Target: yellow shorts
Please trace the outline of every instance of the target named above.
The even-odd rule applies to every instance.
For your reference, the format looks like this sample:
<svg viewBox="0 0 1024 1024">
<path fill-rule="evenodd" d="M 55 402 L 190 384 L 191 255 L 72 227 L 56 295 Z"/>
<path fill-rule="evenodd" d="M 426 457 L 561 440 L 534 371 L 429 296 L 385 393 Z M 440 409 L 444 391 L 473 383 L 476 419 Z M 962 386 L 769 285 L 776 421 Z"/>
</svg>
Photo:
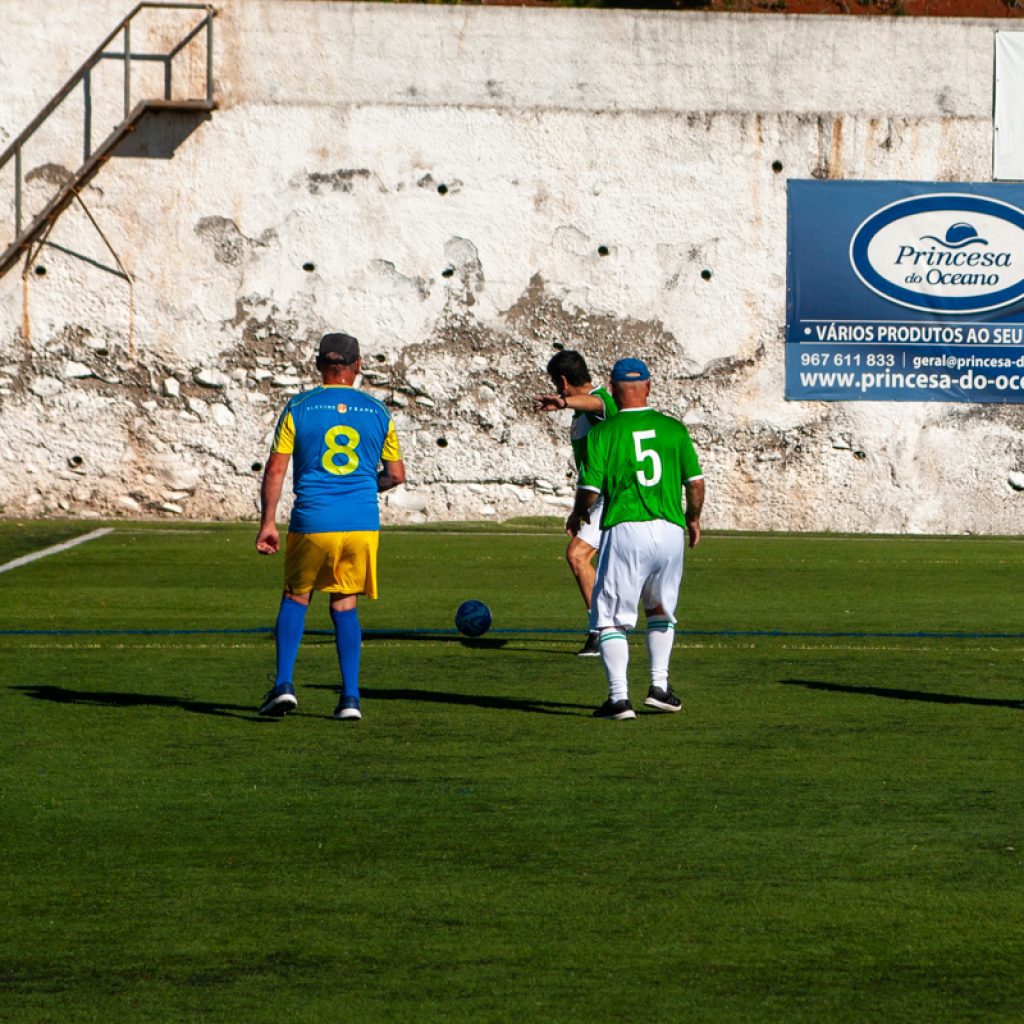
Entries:
<svg viewBox="0 0 1024 1024">
<path fill-rule="evenodd" d="M 287 536 L 285 563 L 285 588 L 288 593 L 303 595 L 315 590 L 343 594 L 361 594 L 373 599 L 377 599 L 377 571 L 376 566 L 379 538 L 378 531 L 349 531 L 351 532 L 297 533 L 289 532 Z"/>
</svg>

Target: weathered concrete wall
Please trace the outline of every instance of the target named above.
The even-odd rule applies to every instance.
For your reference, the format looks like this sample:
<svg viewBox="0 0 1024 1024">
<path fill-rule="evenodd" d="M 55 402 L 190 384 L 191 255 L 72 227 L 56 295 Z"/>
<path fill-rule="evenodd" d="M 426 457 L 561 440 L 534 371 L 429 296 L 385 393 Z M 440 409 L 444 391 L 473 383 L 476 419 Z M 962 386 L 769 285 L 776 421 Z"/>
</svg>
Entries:
<svg viewBox="0 0 1024 1024">
<path fill-rule="evenodd" d="M 135 279 L 133 296 L 84 209 L 72 206 L 58 223 L 39 259 L 47 274 L 10 272 L 0 282 L 0 495 L 5 514 L 251 516 L 270 431 L 284 397 L 312 378 L 311 348 L 323 329 L 347 329 L 363 340 L 367 384 L 395 410 L 411 483 L 387 499 L 390 520 L 561 513 L 571 498 L 571 472 L 564 420 L 532 414 L 528 397 L 544 387 L 543 367 L 557 345 L 580 348 L 601 376 L 619 354 L 641 354 L 655 368 L 657 405 L 689 422 L 708 474 L 708 527 L 1016 533 L 1023 499 L 1007 482 L 1024 465 L 1023 412 L 1014 406 L 784 402 L 785 179 L 810 177 L 984 181 L 991 177 L 992 37 L 1000 22 L 382 5 L 296 0 L 224 0 L 216 26 L 217 111 L 181 141 L 171 159 L 114 158 L 82 194 L 88 210 Z M 124 1 L 0 0 L 0 147 L 7 144 L 127 10 Z M 25 165 L 39 184 L 75 166 L 75 146 L 59 139 Z"/>
</svg>

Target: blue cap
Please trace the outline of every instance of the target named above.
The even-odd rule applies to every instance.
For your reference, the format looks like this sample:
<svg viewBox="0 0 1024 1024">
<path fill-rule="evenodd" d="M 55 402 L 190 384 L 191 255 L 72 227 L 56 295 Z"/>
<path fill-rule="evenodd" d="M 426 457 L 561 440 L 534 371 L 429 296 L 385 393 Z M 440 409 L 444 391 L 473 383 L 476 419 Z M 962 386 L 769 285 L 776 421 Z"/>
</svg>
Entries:
<svg viewBox="0 0 1024 1024">
<path fill-rule="evenodd" d="M 639 359 L 631 358 L 625 358 L 617 361 L 614 365 L 611 372 L 611 380 L 617 382 L 642 382 L 650 379 L 650 373 L 645 363 Z"/>
</svg>

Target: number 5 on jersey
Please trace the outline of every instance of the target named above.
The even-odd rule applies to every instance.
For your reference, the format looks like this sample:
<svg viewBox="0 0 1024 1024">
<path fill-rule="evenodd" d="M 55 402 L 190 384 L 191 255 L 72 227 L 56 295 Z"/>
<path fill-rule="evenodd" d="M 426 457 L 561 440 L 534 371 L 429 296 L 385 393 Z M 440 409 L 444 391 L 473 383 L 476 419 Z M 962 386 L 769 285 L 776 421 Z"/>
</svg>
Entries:
<svg viewBox="0 0 1024 1024">
<path fill-rule="evenodd" d="M 359 466 L 359 457 L 356 450 L 360 440 L 360 434 L 350 426 L 338 425 L 327 431 L 324 437 L 326 448 L 321 461 L 323 468 L 331 474 L 343 476 L 352 473 Z M 339 439 L 340 439 L 347 443 L 339 443 Z M 339 457 L 345 461 L 338 462 Z"/>
<path fill-rule="evenodd" d="M 656 437 L 656 430 L 634 431 L 632 435 L 634 441 L 637 463 L 643 463 L 650 459 L 650 476 L 644 467 L 636 470 L 636 476 L 641 486 L 652 487 L 660 481 L 662 474 L 662 465 L 659 453 L 652 448 L 643 448 L 643 442 Z"/>
</svg>

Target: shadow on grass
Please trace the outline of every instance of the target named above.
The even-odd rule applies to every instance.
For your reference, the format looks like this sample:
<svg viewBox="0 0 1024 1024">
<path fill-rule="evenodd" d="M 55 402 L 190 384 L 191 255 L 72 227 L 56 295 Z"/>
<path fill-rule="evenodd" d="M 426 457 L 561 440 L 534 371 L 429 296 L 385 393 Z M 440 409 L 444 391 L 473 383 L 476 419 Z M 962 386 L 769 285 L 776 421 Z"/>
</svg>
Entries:
<svg viewBox="0 0 1024 1024">
<path fill-rule="evenodd" d="M 558 715 L 574 715 L 577 710 L 591 710 L 594 705 L 589 705 L 543 700 L 481 695 L 412 688 L 379 689 L 362 686 L 360 690 L 363 699 L 377 701 L 410 701 L 424 703 L 448 704 L 455 706 L 473 706 L 488 709 Z M 307 688 L 337 691 L 337 685 L 313 684 Z"/>
<path fill-rule="evenodd" d="M 11 687 L 31 698 L 57 703 L 116 708 L 147 707 L 167 707 L 198 714 L 239 718 L 260 723 L 278 721 L 276 717 L 258 716 L 252 706 L 220 703 L 152 694 L 78 690 L 52 685 L 23 685 Z M 573 715 L 575 710 L 590 710 L 590 705 L 550 701 L 462 694 L 420 689 L 380 689 L 363 687 L 360 692 L 365 699 L 386 701 L 393 700 L 448 704 L 456 706 L 474 706 L 491 709 L 555 715 Z M 337 691 L 337 685 L 311 684 L 303 688 Z"/>
<path fill-rule="evenodd" d="M 829 692 L 843 693 L 892 699 L 932 703 L 998 707 L 1020 710 L 1024 710 L 1024 701 L 978 697 L 893 688 L 870 686 L 857 686 L 809 680 L 784 679 L 779 681 L 784 685 L 801 686 L 808 689 Z"/>
<path fill-rule="evenodd" d="M 456 643 L 466 647 L 484 649 L 499 649 L 507 645 L 508 639 L 483 637 L 477 638 L 470 638 L 463 636 L 459 636 L 435 634 L 419 634 L 407 631 L 397 630 L 391 631 L 377 630 L 363 636 L 364 641 L 372 642 L 376 640 L 425 640 L 434 643 Z"/>
<path fill-rule="evenodd" d="M 509 643 L 509 639 L 488 637 L 470 638 L 460 635 L 448 635 L 436 632 L 394 629 L 396 630 L 364 630 L 362 636 L 363 644 L 379 641 L 396 640 L 459 644 L 465 647 L 481 649 L 501 649 Z M 322 630 L 306 630 L 304 634 L 304 643 L 311 639 L 315 642 L 335 643 L 334 631 Z"/>
<path fill-rule="evenodd" d="M 83 691 L 52 685 L 24 685 L 11 687 L 33 699 L 49 701 L 56 703 L 126 708 L 142 706 L 175 708 L 193 713 L 238 718 L 261 722 L 272 720 L 258 716 L 251 706 L 228 704 L 151 694 L 121 692 Z"/>
<path fill-rule="evenodd" d="M 478 650 L 497 650 L 506 649 L 515 652 L 548 653 L 560 656 L 575 655 L 583 633 L 568 630 L 551 632 L 568 634 L 568 639 L 550 635 L 529 635 L 529 631 L 521 633 L 509 630 L 513 635 L 502 637 L 487 636 L 476 638 L 427 630 L 380 629 L 364 629 L 362 635 L 363 646 L 369 646 L 376 642 L 401 641 L 421 642 L 427 644 L 450 644 Z M 329 646 L 335 644 L 335 633 L 330 630 L 306 629 L 303 636 L 303 646 Z M 273 633 L 267 636 L 273 644 Z"/>
<path fill-rule="evenodd" d="M 524 635 L 503 638 L 493 637 L 470 638 L 460 635 L 447 635 L 435 632 L 396 629 L 392 630 L 363 630 L 362 641 L 364 648 L 379 642 L 400 641 L 455 645 L 480 651 L 503 650 L 518 654 L 550 654 L 558 656 L 575 655 L 575 648 L 568 648 L 565 642 L 549 636 L 532 637 Z M 303 646 L 330 647 L 335 645 L 335 635 L 332 631 L 306 629 L 303 636 Z"/>
</svg>

